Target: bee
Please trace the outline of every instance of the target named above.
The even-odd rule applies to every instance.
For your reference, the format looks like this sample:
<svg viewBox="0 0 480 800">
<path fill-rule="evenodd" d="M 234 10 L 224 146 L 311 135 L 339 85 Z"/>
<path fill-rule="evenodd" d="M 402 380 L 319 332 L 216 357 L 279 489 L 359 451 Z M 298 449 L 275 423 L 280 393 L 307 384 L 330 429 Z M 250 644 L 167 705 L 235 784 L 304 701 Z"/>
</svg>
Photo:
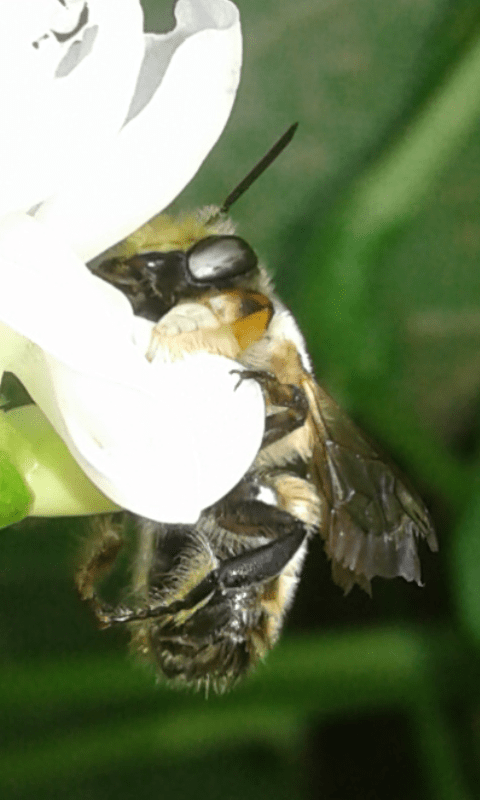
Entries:
<svg viewBox="0 0 480 800">
<path fill-rule="evenodd" d="M 224 497 L 203 511 L 195 525 L 164 524 L 126 514 L 97 517 L 75 581 L 81 597 L 90 604 L 101 626 L 124 625 L 131 629 L 133 648 L 154 664 L 160 674 L 174 683 L 223 691 L 264 657 L 277 641 L 285 615 L 293 600 L 309 540 L 319 533 L 332 567 L 332 578 L 346 593 L 356 584 L 369 593 L 372 577 L 401 577 L 421 584 L 417 540 L 424 539 L 433 552 L 438 545 L 427 509 L 396 468 L 388 463 L 316 382 L 304 339 L 293 316 L 275 292 L 269 275 L 249 244 L 238 236 L 225 211 L 238 195 L 238 188 L 220 209 L 212 207 L 176 220 L 161 214 L 115 248 L 92 271 L 126 293 L 136 314 L 154 322 L 147 358 L 180 358 L 186 353 L 202 351 L 227 356 L 238 363 L 238 381 L 255 380 L 262 388 L 266 407 L 265 432 L 260 450 L 244 478 Z M 124 544 L 124 531 L 127 519 L 133 520 L 138 540 L 131 581 L 130 602 L 110 607 L 99 595 L 96 589 L 104 572 L 109 572 Z M 272 156 L 273 148 L 240 187 Z M 284 146 L 291 129 L 275 147 Z"/>
</svg>

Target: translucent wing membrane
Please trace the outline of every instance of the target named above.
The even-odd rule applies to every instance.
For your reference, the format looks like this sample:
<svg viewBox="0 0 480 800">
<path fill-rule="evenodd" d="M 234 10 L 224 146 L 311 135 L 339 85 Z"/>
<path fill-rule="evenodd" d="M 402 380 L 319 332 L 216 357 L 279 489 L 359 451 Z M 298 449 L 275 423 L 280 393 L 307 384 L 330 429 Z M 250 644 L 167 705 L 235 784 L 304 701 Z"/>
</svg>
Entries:
<svg viewBox="0 0 480 800">
<path fill-rule="evenodd" d="M 399 576 L 421 585 L 420 563 L 417 548 L 417 539 L 425 539 L 432 552 L 439 548 L 428 512 L 419 496 L 406 485 L 406 480 L 394 466 L 387 463 L 336 404 L 311 378 L 307 377 L 304 387 L 309 400 L 316 441 L 313 456 L 313 467 L 317 484 L 325 494 L 330 507 L 330 512 L 321 531 L 327 554 L 331 559 L 334 580 L 347 591 L 356 583 L 369 592 L 371 579 L 376 576 L 387 578 Z"/>
</svg>

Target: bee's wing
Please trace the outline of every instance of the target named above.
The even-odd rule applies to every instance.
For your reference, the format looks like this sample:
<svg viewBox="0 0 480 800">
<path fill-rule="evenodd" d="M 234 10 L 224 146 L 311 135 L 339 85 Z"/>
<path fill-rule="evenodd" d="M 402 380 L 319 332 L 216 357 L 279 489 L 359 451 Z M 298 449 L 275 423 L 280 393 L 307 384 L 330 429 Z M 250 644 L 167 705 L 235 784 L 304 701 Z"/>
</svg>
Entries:
<svg viewBox="0 0 480 800">
<path fill-rule="evenodd" d="M 311 423 L 314 429 L 313 470 L 314 480 L 328 502 L 329 512 L 320 532 L 325 541 L 325 550 L 332 562 L 333 579 L 347 591 L 356 583 L 369 592 L 371 579 L 375 576 L 390 578 L 400 576 L 421 585 L 420 565 L 416 540 L 424 538 L 432 551 L 437 551 L 438 544 L 428 512 L 419 496 L 407 486 L 406 480 L 396 468 L 386 462 L 330 397 L 318 386 L 310 375 L 306 375 L 303 384 L 309 404 Z"/>
</svg>

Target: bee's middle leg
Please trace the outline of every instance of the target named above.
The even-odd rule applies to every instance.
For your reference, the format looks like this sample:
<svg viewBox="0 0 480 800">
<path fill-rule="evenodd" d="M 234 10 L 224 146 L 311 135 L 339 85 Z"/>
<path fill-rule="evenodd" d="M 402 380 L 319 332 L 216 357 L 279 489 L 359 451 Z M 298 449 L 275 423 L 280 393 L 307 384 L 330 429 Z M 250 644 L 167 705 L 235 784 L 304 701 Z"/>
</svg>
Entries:
<svg viewBox="0 0 480 800">
<path fill-rule="evenodd" d="M 270 445 L 304 425 L 308 412 L 308 400 L 302 388 L 295 384 L 282 383 L 269 371 L 245 369 L 231 371 L 239 376 L 239 383 L 247 379 L 254 379 L 261 385 L 270 405 L 281 409 L 267 415 L 266 419 L 264 436 L 262 442 L 262 447 Z"/>
</svg>

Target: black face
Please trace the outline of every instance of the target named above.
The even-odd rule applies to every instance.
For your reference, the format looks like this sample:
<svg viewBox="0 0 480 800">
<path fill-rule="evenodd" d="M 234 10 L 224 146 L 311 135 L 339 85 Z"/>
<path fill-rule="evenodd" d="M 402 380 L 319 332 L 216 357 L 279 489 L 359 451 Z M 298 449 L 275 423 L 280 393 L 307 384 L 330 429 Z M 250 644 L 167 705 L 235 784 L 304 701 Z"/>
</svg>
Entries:
<svg viewBox="0 0 480 800">
<path fill-rule="evenodd" d="M 128 297 L 137 315 L 156 322 L 181 299 L 196 298 L 209 289 L 226 289 L 233 288 L 243 282 L 247 275 L 254 272 L 258 264 L 257 256 L 249 244 L 239 237 L 231 235 L 213 235 L 202 239 L 185 252 L 180 250 L 164 252 L 156 251 L 137 254 L 126 260 L 114 259 L 104 262 L 94 269 L 95 274 L 113 284 Z"/>
</svg>

